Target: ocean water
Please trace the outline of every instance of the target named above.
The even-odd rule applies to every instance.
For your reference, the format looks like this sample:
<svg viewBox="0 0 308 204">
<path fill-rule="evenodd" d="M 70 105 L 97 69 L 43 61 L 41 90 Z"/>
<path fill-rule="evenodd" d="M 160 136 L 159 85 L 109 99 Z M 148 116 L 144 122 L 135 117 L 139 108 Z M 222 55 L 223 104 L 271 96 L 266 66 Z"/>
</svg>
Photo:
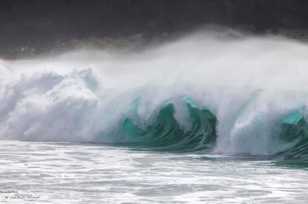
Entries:
<svg viewBox="0 0 308 204">
<path fill-rule="evenodd" d="M 12 60 L 0 59 L 0 183 L 0 202 L 5 203 L 307 203 L 308 171 L 308 125 L 307 120 L 308 88 L 308 43 L 277 36 L 253 36 L 232 31 L 222 33 L 202 31 L 155 46 L 139 49 L 127 49 L 82 47 L 64 52 L 57 52 L 29 58 Z"/>
<path fill-rule="evenodd" d="M 70 144 L 64 144 L 32 142 L 2 141 L 0 151 L 0 184 L 1 188 L 0 195 L 0 203 L 303 203 L 307 203 L 308 197 L 307 193 L 308 187 L 308 171 L 302 168 L 294 168 L 276 165 L 271 161 L 260 158 L 238 157 L 187 153 L 183 154 L 162 152 L 144 151 L 100 145 Z"/>
</svg>

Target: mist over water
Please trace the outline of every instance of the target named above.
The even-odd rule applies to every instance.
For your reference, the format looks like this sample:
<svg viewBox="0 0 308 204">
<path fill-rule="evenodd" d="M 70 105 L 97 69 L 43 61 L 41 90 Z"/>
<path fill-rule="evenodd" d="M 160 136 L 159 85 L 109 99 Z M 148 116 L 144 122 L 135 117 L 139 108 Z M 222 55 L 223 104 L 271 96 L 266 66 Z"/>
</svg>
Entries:
<svg viewBox="0 0 308 204">
<path fill-rule="evenodd" d="M 175 117 L 184 129 L 190 126 L 187 110 L 181 102 L 184 97 L 191 97 L 199 106 L 208 108 L 217 118 L 217 142 L 213 152 L 224 154 L 235 154 L 242 153 L 256 155 L 271 155 L 281 151 L 284 147 L 277 134 L 281 118 L 292 111 L 300 110 L 307 114 L 305 107 L 308 101 L 308 69 L 308 44 L 276 36 L 257 37 L 238 33 L 225 34 L 213 32 L 199 32 L 157 46 L 139 51 L 132 50 L 102 49 L 85 47 L 63 53 L 18 60 L 0 60 L 0 139 L 10 139 L 40 141 L 116 143 L 121 138 L 113 137 L 111 133 L 125 116 L 138 117 L 145 126 L 150 122 L 152 113 L 158 110 L 164 103 L 171 102 L 175 105 Z M 137 103 L 136 111 L 132 107 Z"/>
</svg>

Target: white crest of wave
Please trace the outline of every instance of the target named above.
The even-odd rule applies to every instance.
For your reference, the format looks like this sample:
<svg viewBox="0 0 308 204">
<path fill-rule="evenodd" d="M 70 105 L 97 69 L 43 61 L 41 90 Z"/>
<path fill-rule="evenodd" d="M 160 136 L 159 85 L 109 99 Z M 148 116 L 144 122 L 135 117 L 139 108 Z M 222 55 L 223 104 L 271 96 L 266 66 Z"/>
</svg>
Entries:
<svg viewBox="0 0 308 204">
<path fill-rule="evenodd" d="M 7 60 L 0 61 L 0 138 L 7 139 L 93 142 L 111 142 L 116 139 L 108 136 L 108 131 L 113 128 L 125 114 L 129 114 L 132 105 L 137 99 L 139 103 L 137 114 L 146 122 L 152 112 L 164 102 L 170 99 L 176 103 L 176 117 L 183 126 L 189 124 L 184 108 L 176 102 L 181 96 L 190 96 L 199 104 L 209 108 L 218 117 L 218 140 L 215 152 L 228 153 L 270 154 L 278 150 L 279 141 L 276 134 L 279 121 L 284 114 L 303 107 L 307 104 L 308 76 L 308 47 L 306 43 L 275 36 L 254 37 L 235 33 L 233 37 L 213 32 L 202 32 L 155 47 L 136 52 L 132 50 L 121 51 L 84 48 L 52 56 L 39 56 L 35 58 L 11 61 Z"/>
</svg>

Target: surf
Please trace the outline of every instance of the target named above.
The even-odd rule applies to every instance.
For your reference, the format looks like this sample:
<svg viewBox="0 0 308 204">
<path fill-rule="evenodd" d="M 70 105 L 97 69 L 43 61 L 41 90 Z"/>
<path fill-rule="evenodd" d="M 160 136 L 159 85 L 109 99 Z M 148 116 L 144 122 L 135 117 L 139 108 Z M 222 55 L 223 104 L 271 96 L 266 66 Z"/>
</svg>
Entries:
<svg viewBox="0 0 308 204">
<path fill-rule="evenodd" d="M 104 143 L 109 144 L 140 147 L 158 150 L 179 151 L 196 151 L 205 150 L 213 153 L 233 155 L 243 154 L 261 156 L 275 156 L 286 159 L 306 159 L 307 151 L 306 126 L 307 82 L 308 48 L 307 43 L 278 36 L 254 36 L 233 31 L 222 33 L 203 31 L 140 50 L 130 49 L 83 47 L 64 52 L 24 59 L 0 60 L 0 139 L 11 139 L 37 141 Z M 297 113 L 301 123 L 288 124 L 288 116 Z M 287 130 L 286 125 L 293 131 Z"/>
</svg>

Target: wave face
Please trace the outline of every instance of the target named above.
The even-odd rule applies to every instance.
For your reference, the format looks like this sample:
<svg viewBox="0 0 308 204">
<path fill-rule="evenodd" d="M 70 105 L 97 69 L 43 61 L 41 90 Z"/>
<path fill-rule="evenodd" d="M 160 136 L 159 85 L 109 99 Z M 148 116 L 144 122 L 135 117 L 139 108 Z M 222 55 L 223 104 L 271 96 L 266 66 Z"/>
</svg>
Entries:
<svg viewBox="0 0 308 204">
<path fill-rule="evenodd" d="M 86 47 L 63 53 L 20 60 L 0 60 L 0 138 L 37 141 L 82 142 L 116 144 L 151 148 L 161 150 L 173 150 L 194 151 L 206 149 L 214 153 L 225 154 L 240 154 L 278 156 L 287 159 L 300 159 L 307 158 L 306 107 L 308 96 L 307 83 L 308 48 L 307 44 L 276 36 L 253 37 L 231 31 L 225 33 L 201 32 L 158 46 L 137 51 L 133 50 L 98 49 Z"/>
<path fill-rule="evenodd" d="M 285 150 L 280 153 L 282 156 L 284 160 L 292 161 L 297 160 L 308 162 L 308 125 L 302 113 L 298 111 L 295 112 L 291 113 L 284 118 L 281 123 L 281 131 L 280 135 L 281 139 L 289 146 Z"/>
<path fill-rule="evenodd" d="M 114 138 L 118 138 L 119 143 L 123 143 L 126 145 L 150 147 L 150 148 L 158 150 L 179 151 L 194 151 L 208 149 L 214 145 L 216 140 L 216 118 L 209 110 L 198 108 L 191 100 L 185 104 L 189 115 L 190 128 L 186 130 L 178 123 L 174 115 L 175 111 L 174 105 L 171 103 L 160 108 L 157 113 L 154 113 L 150 120 L 150 124 L 143 128 L 142 125 L 130 118 L 125 118 L 112 136 Z"/>
</svg>

